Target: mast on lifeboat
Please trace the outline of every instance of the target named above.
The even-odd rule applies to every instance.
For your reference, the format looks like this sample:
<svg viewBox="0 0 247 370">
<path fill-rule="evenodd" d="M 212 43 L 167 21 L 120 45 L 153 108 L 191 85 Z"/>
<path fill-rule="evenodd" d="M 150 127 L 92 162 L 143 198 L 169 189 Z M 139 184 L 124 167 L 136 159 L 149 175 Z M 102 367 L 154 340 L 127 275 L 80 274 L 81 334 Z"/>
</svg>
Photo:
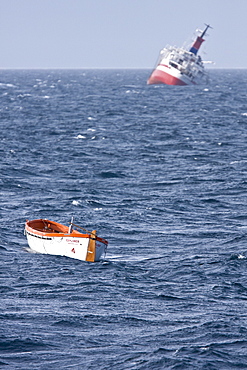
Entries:
<svg viewBox="0 0 247 370">
<path fill-rule="evenodd" d="M 200 36 L 198 36 L 191 47 L 189 51 L 196 55 L 203 41 L 206 41 L 203 38 L 206 33 L 209 27 L 210 28 L 211 28 L 209 24 L 208 26 L 206 23 L 206 27 L 205 29 Z"/>
</svg>

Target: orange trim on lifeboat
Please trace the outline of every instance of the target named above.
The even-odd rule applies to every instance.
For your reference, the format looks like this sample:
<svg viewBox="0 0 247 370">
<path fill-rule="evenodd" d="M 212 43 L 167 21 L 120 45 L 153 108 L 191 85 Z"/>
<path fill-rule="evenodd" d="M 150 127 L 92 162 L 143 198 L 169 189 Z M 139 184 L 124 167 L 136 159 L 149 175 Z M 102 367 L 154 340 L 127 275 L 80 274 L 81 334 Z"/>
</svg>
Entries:
<svg viewBox="0 0 247 370">
<path fill-rule="evenodd" d="M 71 236 L 69 237 L 84 238 L 91 238 L 91 235 L 87 234 L 83 234 L 76 230 L 72 230 L 72 232 L 68 234 L 69 228 L 69 227 L 56 222 L 45 219 L 35 219 L 37 220 L 26 221 L 25 230 L 31 234 L 42 236 L 53 237 L 66 237 Z M 104 239 L 97 236 L 95 236 L 95 239 L 107 245 L 108 245 L 108 241 Z"/>
<path fill-rule="evenodd" d="M 93 230 L 88 245 L 87 253 L 86 257 L 86 261 L 91 262 L 95 262 L 96 252 L 96 242 L 97 238 L 96 234 L 96 230 Z"/>
</svg>

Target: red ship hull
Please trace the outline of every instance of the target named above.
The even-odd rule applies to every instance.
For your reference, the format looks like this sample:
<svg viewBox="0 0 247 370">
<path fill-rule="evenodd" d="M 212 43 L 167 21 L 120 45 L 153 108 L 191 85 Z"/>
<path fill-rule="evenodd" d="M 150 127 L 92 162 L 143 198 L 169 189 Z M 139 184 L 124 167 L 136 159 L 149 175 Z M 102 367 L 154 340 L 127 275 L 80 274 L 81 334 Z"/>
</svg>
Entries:
<svg viewBox="0 0 247 370">
<path fill-rule="evenodd" d="M 174 76 L 168 74 L 168 73 L 155 69 L 149 78 L 147 82 L 147 84 L 161 84 L 174 85 L 178 85 L 182 86 L 183 85 L 188 85 L 183 81 Z"/>
</svg>

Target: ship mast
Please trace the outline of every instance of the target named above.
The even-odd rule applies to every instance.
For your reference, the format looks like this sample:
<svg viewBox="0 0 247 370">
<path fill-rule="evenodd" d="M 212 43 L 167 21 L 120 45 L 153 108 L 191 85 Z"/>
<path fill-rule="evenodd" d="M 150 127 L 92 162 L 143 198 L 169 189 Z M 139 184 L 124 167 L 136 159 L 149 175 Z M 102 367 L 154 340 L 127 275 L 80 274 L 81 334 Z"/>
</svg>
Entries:
<svg viewBox="0 0 247 370">
<path fill-rule="evenodd" d="M 198 36 L 191 47 L 189 51 L 196 55 L 201 45 L 205 40 L 203 38 L 205 35 L 209 27 L 210 28 L 211 28 L 209 24 L 208 26 L 206 23 L 206 27 L 205 29 L 200 36 Z"/>
</svg>

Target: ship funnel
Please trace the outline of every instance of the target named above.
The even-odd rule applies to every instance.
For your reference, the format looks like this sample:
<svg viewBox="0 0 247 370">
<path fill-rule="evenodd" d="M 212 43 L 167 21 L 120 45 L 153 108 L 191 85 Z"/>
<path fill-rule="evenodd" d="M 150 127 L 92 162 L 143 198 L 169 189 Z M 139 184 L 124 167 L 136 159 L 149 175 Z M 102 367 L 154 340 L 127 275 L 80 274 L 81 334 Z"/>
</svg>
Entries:
<svg viewBox="0 0 247 370">
<path fill-rule="evenodd" d="M 211 25 L 206 25 L 206 28 L 205 29 L 200 36 L 198 36 L 191 47 L 189 51 L 196 55 L 201 45 L 205 40 L 203 38 L 206 33 L 206 32 L 210 26 Z"/>
</svg>

